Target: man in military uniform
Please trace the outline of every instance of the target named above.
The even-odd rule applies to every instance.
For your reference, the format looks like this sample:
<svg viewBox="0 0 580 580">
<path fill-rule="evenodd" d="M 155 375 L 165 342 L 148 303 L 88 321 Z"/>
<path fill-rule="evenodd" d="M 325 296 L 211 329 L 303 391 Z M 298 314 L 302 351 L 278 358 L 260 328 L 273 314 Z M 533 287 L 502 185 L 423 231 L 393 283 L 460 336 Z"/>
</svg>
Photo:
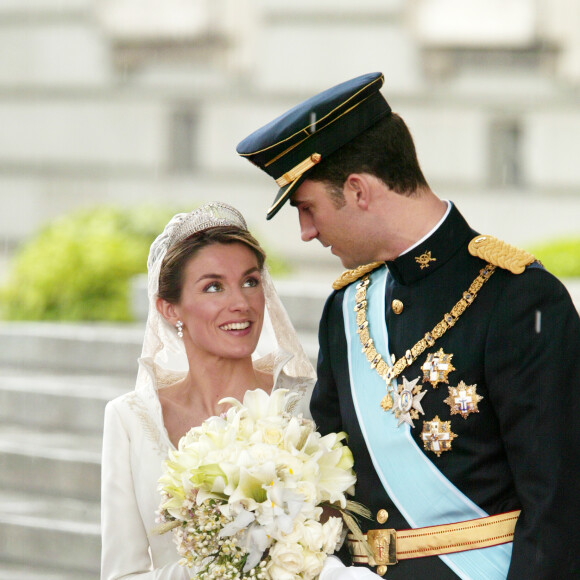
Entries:
<svg viewBox="0 0 580 580">
<path fill-rule="evenodd" d="M 272 176 L 281 189 L 267 215 L 270 220 L 288 199 L 298 211 L 303 241 L 317 239 L 351 269 L 337 281 L 323 311 L 319 332 L 318 380 L 310 408 L 321 432 L 346 430 L 358 477 L 355 499 L 368 506 L 376 520 L 361 522 L 372 551 L 370 556 L 359 542 L 349 539 L 352 560 L 390 578 L 554 579 L 580 577 L 579 503 L 576 478 L 580 470 L 580 319 L 564 286 L 528 253 L 472 230 L 453 203 L 439 199 L 430 189 L 418 163 L 412 138 L 403 120 L 393 112 L 380 92 L 384 76 L 377 72 L 345 82 L 305 101 L 240 142 L 237 151 Z"/>
</svg>

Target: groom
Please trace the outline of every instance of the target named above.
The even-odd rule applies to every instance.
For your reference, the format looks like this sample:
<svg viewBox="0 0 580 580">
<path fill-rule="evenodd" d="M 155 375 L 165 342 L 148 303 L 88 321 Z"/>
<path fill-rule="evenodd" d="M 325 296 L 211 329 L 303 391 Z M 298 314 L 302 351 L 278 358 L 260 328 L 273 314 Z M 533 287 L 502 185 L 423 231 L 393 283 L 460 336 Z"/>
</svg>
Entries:
<svg viewBox="0 0 580 580">
<path fill-rule="evenodd" d="M 472 230 L 453 203 L 439 199 L 431 190 L 419 166 L 412 138 L 403 119 L 393 112 L 382 95 L 383 74 L 373 73 L 344 82 L 303 102 L 240 142 L 236 151 L 273 177 L 280 188 L 267 215 L 269 220 L 288 202 L 297 209 L 303 241 L 319 240 L 350 269 L 337 281 L 320 318 L 318 380 L 310 407 L 321 432 L 346 430 L 354 456 L 358 482 L 354 499 L 368 506 L 376 520 L 361 522 L 374 552 L 370 559 L 355 539 L 348 541 L 353 562 L 373 567 L 390 578 L 580 578 L 580 504 L 576 481 L 580 465 L 580 319 L 564 286 L 527 252 Z"/>
</svg>

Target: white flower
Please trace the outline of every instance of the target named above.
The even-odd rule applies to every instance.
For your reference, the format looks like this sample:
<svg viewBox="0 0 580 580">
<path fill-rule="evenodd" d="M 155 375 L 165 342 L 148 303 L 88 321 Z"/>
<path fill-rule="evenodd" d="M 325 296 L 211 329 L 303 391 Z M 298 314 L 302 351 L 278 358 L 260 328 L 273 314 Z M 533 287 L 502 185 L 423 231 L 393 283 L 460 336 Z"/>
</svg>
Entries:
<svg viewBox="0 0 580 580">
<path fill-rule="evenodd" d="M 309 520 L 303 524 L 303 538 L 302 543 L 311 551 L 321 552 L 324 540 L 323 533 L 324 535 L 324 530 L 323 526 L 319 521 Z"/>
<path fill-rule="evenodd" d="M 327 554 L 332 554 L 337 549 L 341 536 L 343 526 L 342 525 L 342 520 L 337 517 L 331 517 L 322 525 L 323 531 L 324 542 L 321 550 Z"/>
<path fill-rule="evenodd" d="M 283 542 L 279 541 L 273 545 L 270 551 L 271 562 L 267 569 L 274 580 L 289 578 L 293 579 L 304 570 L 305 559 L 304 558 L 304 550 L 300 544 Z M 290 574 L 290 576 L 285 575 Z"/>
<path fill-rule="evenodd" d="M 304 570 L 301 577 L 305 580 L 312 580 L 318 577 L 321 572 L 327 556 L 324 552 L 314 551 L 304 549 Z"/>
</svg>

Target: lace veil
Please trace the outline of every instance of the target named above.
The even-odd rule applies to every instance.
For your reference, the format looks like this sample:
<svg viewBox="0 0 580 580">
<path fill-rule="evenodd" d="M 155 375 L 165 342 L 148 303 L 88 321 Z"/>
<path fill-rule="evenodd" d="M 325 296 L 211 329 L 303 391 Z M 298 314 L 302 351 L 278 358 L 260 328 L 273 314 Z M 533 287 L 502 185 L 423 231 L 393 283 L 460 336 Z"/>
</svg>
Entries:
<svg viewBox="0 0 580 580">
<path fill-rule="evenodd" d="M 148 314 L 136 390 L 148 383 L 148 375 L 154 373 L 154 382 L 157 387 L 171 384 L 187 373 L 188 365 L 183 342 L 177 335 L 176 329 L 165 320 L 157 311 L 156 302 L 161 264 L 168 249 L 177 242 L 197 232 L 217 226 L 232 225 L 248 230 L 246 223 L 240 212 L 229 205 L 219 202 L 210 202 L 189 213 L 179 213 L 173 217 L 151 246 L 148 261 Z M 261 274 L 265 296 L 265 312 L 262 332 L 256 349 L 253 355 L 254 367 L 260 370 L 270 371 L 283 363 L 283 371 L 291 377 L 315 378 L 315 372 L 300 343 L 286 311 L 277 294 L 266 266 Z"/>
</svg>

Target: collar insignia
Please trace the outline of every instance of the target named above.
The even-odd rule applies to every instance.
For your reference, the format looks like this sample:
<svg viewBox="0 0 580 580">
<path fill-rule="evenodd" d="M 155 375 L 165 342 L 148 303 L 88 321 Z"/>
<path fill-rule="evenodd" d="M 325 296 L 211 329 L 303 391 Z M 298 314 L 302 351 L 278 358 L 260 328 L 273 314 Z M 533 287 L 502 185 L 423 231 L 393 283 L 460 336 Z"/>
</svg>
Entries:
<svg viewBox="0 0 580 580">
<path fill-rule="evenodd" d="M 480 411 L 477 406 L 480 401 L 484 398 L 476 393 L 476 385 L 467 385 L 462 380 L 457 387 L 448 387 L 449 395 L 444 401 L 446 403 L 450 406 L 451 411 L 450 412 L 451 415 L 459 414 L 465 419 L 471 413 L 476 413 Z"/>
<path fill-rule="evenodd" d="M 420 264 L 421 269 L 423 269 L 429 267 L 431 261 L 436 261 L 436 258 L 431 257 L 431 251 L 428 251 L 423 254 L 417 257 L 415 257 L 415 261 L 419 264 Z"/>
</svg>

